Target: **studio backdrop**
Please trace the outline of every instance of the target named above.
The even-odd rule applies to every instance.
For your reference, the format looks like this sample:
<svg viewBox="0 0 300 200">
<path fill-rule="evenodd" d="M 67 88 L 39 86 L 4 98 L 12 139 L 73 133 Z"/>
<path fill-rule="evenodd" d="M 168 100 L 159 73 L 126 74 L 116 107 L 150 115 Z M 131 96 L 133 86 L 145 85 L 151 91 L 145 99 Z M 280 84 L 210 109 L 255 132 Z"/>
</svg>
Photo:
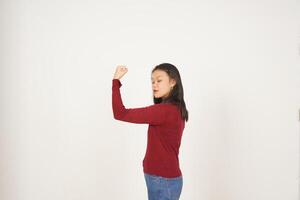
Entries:
<svg viewBox="0 0 300 200">
<path fill-rule="evenodd" d="M 0 200 L 137 200 L 147 199 L 147 191 L 143 173 L 142 162 L 146 149 L 148 125 L 122 122 L 113 118 L 111 99 L 113 74 L 117 65 L 128 66 L 128 73 L 122 79 L 121 95 L 126 108 L 137 108 L 153 104 L 151 82 L 151 70 L 157 65 L 164 62 L 172 63 L 179 69 L 184 89 L 184 98 L 190 116 L 183 133 L 179 156 L 183 179 L 181 200 L 297 200 L 299 187 L 299 110 L 300 106 L 299 17 L 299 1 L 248 1 L 139 1 L 135 0 L 125 1 L 73 1 L 3 0 L 0 4 L 1 41 L 0 52 Z"/>
</svg>

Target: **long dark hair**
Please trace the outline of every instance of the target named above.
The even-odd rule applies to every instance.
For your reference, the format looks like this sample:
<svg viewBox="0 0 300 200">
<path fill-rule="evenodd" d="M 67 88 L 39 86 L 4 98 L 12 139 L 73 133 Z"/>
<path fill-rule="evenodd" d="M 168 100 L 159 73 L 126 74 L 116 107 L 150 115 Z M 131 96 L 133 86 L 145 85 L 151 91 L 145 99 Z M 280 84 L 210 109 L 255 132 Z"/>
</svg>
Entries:
<svg viewBox="0 0 300 200">
<path fill-rule="evenodd" d="M 188 121 L 188 111 L 186 108 L 185 102 L 184 99 L 184 92 L 181 79 L 180 74 L 177 68 L 173 65 L 169 63 L 162 63 L 158 65 L 153 68 L 152 73 L 156 70 L 162 70 L 166 72 L 170 78 L 175 80 L 176 82 L 176 84 L 170 92 L 170 94 L 165 99 L 159 98 L 155 98 L 153 95 L 153 100 L 154 104 L 162 103 L 166 103 L 169 102 L 178 106 L 180 110 L 182 119 L 185 119 L 183 120 Z"/>
</svg>

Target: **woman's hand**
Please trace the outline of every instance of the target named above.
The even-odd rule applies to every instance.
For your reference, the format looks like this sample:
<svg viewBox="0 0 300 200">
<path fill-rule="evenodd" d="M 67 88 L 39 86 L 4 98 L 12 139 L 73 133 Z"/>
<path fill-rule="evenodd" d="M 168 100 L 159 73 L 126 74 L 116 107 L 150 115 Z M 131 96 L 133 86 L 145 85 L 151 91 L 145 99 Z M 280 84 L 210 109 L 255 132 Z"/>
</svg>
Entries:
<svg viewBox="0 0 300 200">
<path fill-rule="evenodd" d="M 127 67 L 126 67 L 123 65 L 118 65 L 116 68 L 116 69 L 113 79 L 120 79 L 126 74 L 128 70 Z"/>
</svg>

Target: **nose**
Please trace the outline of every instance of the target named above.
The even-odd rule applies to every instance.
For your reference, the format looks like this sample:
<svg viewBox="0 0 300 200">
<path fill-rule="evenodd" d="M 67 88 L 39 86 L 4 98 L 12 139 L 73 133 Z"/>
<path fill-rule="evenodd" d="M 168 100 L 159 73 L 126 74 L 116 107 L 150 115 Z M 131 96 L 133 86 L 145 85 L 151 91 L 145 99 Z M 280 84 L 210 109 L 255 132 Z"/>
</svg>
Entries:
<svg viewBox="0 0 300 200">
<path fill-rule="evenodd" d="M 152 90 L 157 89 L 157 84 L 152 84 L 152 89 L 154 89 Z"/>
</svg>

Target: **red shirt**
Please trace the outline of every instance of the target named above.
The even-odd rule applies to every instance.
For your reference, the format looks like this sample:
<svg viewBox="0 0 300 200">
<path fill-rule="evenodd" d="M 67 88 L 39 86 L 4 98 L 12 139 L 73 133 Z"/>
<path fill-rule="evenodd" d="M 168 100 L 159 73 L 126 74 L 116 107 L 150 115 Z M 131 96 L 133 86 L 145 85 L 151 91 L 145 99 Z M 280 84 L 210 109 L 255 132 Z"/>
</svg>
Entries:
<svg viewBox="0 0 300 200">
<path fill-rule="evenodd" d="M 123 104 L 120 91 L 121 83 L 119 79 L 112 79 L 112 104 L 113 114 L 115 119 L 127 122 L 141 124 L 149 124 L 147 136 L 147 146 L 145 156 L 143 160 L 143 172 L 150 174 L 170 178 L 177 177 L 182 175 L 178 158 L 182 135 L 185 126 L 185 122 L 181 117 L 180 111 L 177 106 L 170 103 L 163 103 L 150 105 L 145 107 L 135 108 L 125 108 Z"/>
</svg>

